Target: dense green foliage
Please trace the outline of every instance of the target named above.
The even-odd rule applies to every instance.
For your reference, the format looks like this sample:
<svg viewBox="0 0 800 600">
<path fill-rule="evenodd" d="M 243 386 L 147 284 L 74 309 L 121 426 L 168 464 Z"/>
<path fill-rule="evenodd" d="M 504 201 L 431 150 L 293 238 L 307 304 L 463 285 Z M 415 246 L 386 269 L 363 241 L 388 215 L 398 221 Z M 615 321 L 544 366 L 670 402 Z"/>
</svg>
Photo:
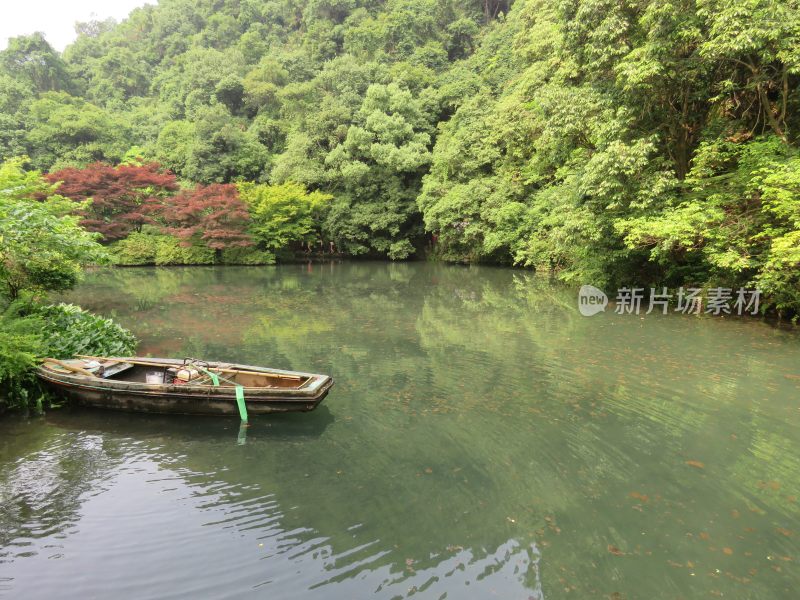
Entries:
<svg viewBox="0 0 800 600">
<path fill-rule="evenodd" d="M 502 260 L 557 270 L 564 280 L 605 284 L 761 286 L 778 309 L 798 308 L 798 166 L 792 135 L 798 126 L 798 29 L 800 14 L 797 3 L 751 2 L 745 7 L 714 2 L 637 2 L 619 5 L 596 0 L 566 2 L 530 1 L 518 3 L 506 24 L 488 33 L 473 59 L 479 78 L 476 91 L 441 128 L 419 203 L 429 229 L 440 232 L 440 253 L 455 258 Z"/>
<path fill-rule="evenodd" d="M 288 183 L 273 186 L 262 184 L 243 183 L 238 186 L 239 194 L 248 207 L 251 219 L 250 231 L 255 239 L 271 251 L 277 251 L 301 243 L 309 244 L 323 237 L 321 219 L 332 196 L 317 191 L 308 193 L 302 184 Z"/>
<path fill-rule="evenodd" d="M 79 354 L 95 356 L 129 356 L 134 352 L 137 342 L 133 334 L 110 319 L 101 317 L 88 312 L 75 305 L 62 303 L 37 308 L 34 314 L 43 321 L 47 337 L 45 347 L 49 358 L 70 358 Z"/>
<path fill-rule="evenodd" d="M 109 319 L 95 315 L 69 304 L 48 305 L 44 306 L 28 301 L 18 300 L 7 305 L 0 315 L 0 412 L 8 406 L 19 408 L 29 406 L 34 397 L 41 397 L 42 393 L 37 386 L 34 371 L 39 359 L 43 357 L 60 358 L 70 358 L 78 354 L 110 356 L 126 356 L 134 352 L 138 340 L 130 332 Z"/>
<path fill-rule="evenodd" d="M 183 245 L 178 238 L 149 229 L 145 229 L 111 245 L 109 251 L 116 265 L 208 265 L 218 263 L 236 265 L 266 265 L 275 263 L 275 254 L 255 247 L 233 247 L 223 249 L 219 258 L 213 249 L 200 245 Z"/>
<path fill-rule="evenodd" d="M 198 265 L 214 263 L 214 251 L 207 248 L 192 246 L 181 246 L 178 239 L 173 236 L 161 234 L 154 232 L 145 231 L 132 234 L 128 237 L 112 245 L 110 249 L 115 263 L 121 265 Z"/>
<path fill-rule="evenodd" d="M 16 38 L 0 56 L 0 159 L 27 153 L 36 168 L 50 170 L 142 157 L 173 171 L 185 186 L 238 183 L 240 192 L 276 200 L 246 201 L 251 217 L 226 221 L 228 235 L 237 221 L 243 246 L 251 237 L 259 252 L 281 252 L 294 245 L 331 243 L 342 253 L 400 259 L 427 253 L 448 260 L 515 264 L 553 271 L 565 281 L 601 285 L 762 287 L 769 306 L 784 312 L 799 311 L 800 169 L 797 140 L 800 122 L 800 6 L 796 0 L 753 0 L 730 4 L 715 0 L 516 0 L 200 0 L 165 0 L 136 10 L 123 23 L 83 23 L 78 40 L 59 56 L 38 36 Z M 191 242 L 231 253 L 230 237 L 203 241 L 196 236 L 204 226 L 195 222 Z M 332 196 L 309 216 L 305 193 Z M 275 195 L 284 186 L 297 191 L 279 202 Z"/>
<path fill-rule="evenodd" d="M 7 405 L 25 407 L 29 399 L 29 389 L 35 381 L 34 370 L 38 358 L 45 349 L 42 335 L 43 323 L 37 317 L 28 315 L 25 304 L 19 301 L 9 304 L 0 314 L 0 413 Z"/>
<path fill-rule="evenodd" d="M 76 204 L 54 193 L 54 187 L 47 183 L 36 171 L 26 172 L 20 159 L 0 164 L 0 297 L 15 299 L 24 291 L 42 292 L 68 289 L 76 283 L 82 265 L 103 260 L 104 254 L 94 236 L 80 227 L 78 217 L 72 214 Z"/>
<path fill-rule="evenodd" d="M 37 360 L 43 356 L 70 357 L 76 353 L 127 353 L 133 350 L 135 339 L 131 334 L 109 320 L 95 316 L 68 305 L 42 307 L 41 303 L 47 292 L 67 290 L 75 285 L 85 264 L 104 260 L 106 253 L 96 239 L 97 235 L 83 229 L 73 211 L 87 207 L 55 193 L 55 186 L 49 183 L 36 171 L 24 171 L 22 160 L 12 160 L 0 165 L 0 411 L 8 404 L 18 407 L 27 406 L 35 393 L 33 370 Z"/>
</svg>

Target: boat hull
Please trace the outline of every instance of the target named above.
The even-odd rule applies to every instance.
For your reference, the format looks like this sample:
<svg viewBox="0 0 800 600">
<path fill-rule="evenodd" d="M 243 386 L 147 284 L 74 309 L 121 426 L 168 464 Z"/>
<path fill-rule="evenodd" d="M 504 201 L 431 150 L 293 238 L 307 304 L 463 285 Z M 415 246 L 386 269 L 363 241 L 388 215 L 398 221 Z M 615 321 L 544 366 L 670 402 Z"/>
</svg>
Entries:
<svg viewBox="0 0 800 600">
<path fill-rule="evenodd" d="M 153 384 L 92 378 L 72 373 L 58 373 L 40 366 L 38 375 L 45 385 L 58 395 L 85 406 L 133 412 L 194 415 L 239 415 L 238 405 L 233 388 L 185 384 Z M 243 365 L 236 366 L 253 371 L 305 376 L 314 378 L 307 387 L 274 389 L 244 388 L 245 404 L 249 415 L 292 412 L 306 412 L 315 409 L 327 395 L 334 382 L 329 376 L 271 370 Z M 170 367 L 175 361 L 147 358 Z M 209 367 L 213 369 L 216 363 L 209 363 Z"/>
</svg>

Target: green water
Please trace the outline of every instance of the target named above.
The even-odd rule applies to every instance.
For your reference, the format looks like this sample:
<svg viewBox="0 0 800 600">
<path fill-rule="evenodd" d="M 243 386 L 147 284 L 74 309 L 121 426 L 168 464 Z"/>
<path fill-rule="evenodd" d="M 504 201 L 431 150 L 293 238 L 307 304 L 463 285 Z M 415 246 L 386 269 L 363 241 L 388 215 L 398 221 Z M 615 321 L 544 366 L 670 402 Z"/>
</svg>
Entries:
<svg viewBox="0 0 800 600">
<path fill-rule="evenodd" d="M 796 598 L 800 583 L 800 334 L 752 320 L 674 316 L 580 316 L 574 295 L 524 271 L 421 264 L 349 263 L 263 268 L 121 269 L 94 273 L 69 299 L 117 318 L 141 337 L 143 353 L 216 359 L 332 374 L 337 385 L 315 413 L 255 419 L 242 431 L 236 419 L 163 417 L 76 410 L 53 411 L 41 418 L 0 420 L 0 596 L 11 598 L 501 598 Z"/>
</svg>

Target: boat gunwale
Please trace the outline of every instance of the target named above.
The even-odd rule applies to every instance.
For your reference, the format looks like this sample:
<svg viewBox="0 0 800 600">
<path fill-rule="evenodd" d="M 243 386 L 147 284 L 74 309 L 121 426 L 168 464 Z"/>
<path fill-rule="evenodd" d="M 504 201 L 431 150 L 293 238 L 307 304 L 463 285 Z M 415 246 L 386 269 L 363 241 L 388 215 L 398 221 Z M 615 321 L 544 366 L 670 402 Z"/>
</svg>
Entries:
<svg viewBox="0 0 800 600">
<path fill-rule="evenodd" d="M 208 387 L 201 391 L 195 385 L 195 391 L 186 388 L 190 386 L 172 386 L 176 391 L 170 391 L 155 389 L 151 389 L 96 387 L 77 381 L 66 381 L 41 377 L 47 382 L 62 388 L 70 388 L 76 391 L 88 391 L 116 393 L 123 393 L 131 396 L 152 397 L 164 398 L 166 400 L 185 399 L 235 402 L 235 395 L 220 393 L 208 394 Z M 334 383 L 332 378 L 326 375 L 327 379 L 324 385 L 318 388 L 315 394 L 275 394 L 276 388 L 251 388 L 261 391 L 261 394 L 251 393 L 246 395 L 246 403 L 269 403 L 273 402 L 290 403 L 294 402 L 305 403 L 318 400 L 326 395 Z"/>
</svg>

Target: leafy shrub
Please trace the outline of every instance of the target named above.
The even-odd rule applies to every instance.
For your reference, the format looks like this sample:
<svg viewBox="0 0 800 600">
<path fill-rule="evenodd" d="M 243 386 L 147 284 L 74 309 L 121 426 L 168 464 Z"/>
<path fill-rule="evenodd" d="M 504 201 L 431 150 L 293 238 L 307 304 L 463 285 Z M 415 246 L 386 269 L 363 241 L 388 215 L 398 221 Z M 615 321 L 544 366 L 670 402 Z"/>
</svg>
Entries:
<svg viewBox="0 0 800 600">
<path fill-rule="evenodd" d="M 80 228 L 78 217 L 70 213 L 79 205 L 54 193 L 54 187 L 46 183 L 38 172 L 25 171 L 25 159 L 14 159 L 0 164 L 0 295 L 13 300 L 25 292 L 61 291 L 73 287 L 79 277 L 82 266 L 104 260 L 106 254 L 93 235 Z"/>
<path fill-rule="evenodd" d="M 62 303 L 38 308 L 36 314 L 42 321 L 43 331 L 47 334 L 43 350 L 52 358 L 70 358 L 79 354 L 105 356 L 125 356 L 133 353 L 138 342 L 133 334 L 110 319 L 101 317 L 88 312 L 75 305 Z"/>
<path fill-rule="evenodd" d="M 246 247 L 232 247 L 222 250 L 219 261 L 216 250 L 199 245 L 184 246 L 179 239 L 170 235 L 145 232 L 132 233 L 130 236 L 111 245 L 110 250 L 115 264 L 128 266 L 141 265 L 156 265 L 160 266 L 177 265 L 210 265 L 218 262 L 234 265 L 262 265 L 275 263 L 275 256 L 273 252 L 258 249 L 252 246 Z"/>
<path fill-rule="evenodd" d="M 203 265 L 214 264 L 215 260 L 215 250 L 206 247 L 193 245 L 189 246 L 182 245 L 180 240 L 171 236 L 166 235 L 158 236 L 159 240 L 156 248 L 155 259 L 155 265 Z"/>
<path fill-rule="evenodd" d="M 157 248 L 157 241 L 156 236 L 140 233 L 133 233 L 128 237 L 109 246 L 110 253 L 115 264 L 128 266 L 135 265 L 150 265 L 155 264 L 155 255 Z"/>
<path fill-rule="evenodd" d="M 0 412 L 7 408 L 24 408 L 32 403 L 32 398 L 40 392 L 35 375 L 35 370 L 38 358 L 45 356 L 56 358 L 70 358 L 77 354 L 102 355 L 131 355 L 135 349 L 137 341 L 133 334 L 112 321 L 95 315 L 69 304 L 60 304 L 41 307 L 20 301 L 10 304 L 0 315 Z"/>
<path fill-rule="evenodd" d="M 206 247 L 194 246 L 182 246 L 179 239 L 169 235 L 137 232 L 124 239 L 112 244 L 110 248 L 114 262 L 118 265 L 194 265 L 213 264 L 215 260 L 215 251 Z"/>
<path fill-rule="evenodd" d="M 307 242 L 313 242 L 323 238 L 321 231 L 321 223 L 333 197 L 318 191 L 308 192 L 303 184 L 289 182 L 281 185 L 271 185 L 248 183 L 238 183 L 239 194 L 250 209 L 251 229 L 255 238 L 269 249 L 276 251 Z"/>
<path fill-rule="evenodd" d="M 5 407 L 20 408 L 28 403 L 30 386 L 35 383 L 34 371 L 37 356 L 44 347 L 40 333 L 42 326 L 41 320 L 34 316 L 22 316 L 22 303 L 16 301 L 0 313 L 0 413 Z"/>
<path fill-rule="evenodd" d="M 263 250 L 259 250 L 254 247 L 238 247 L 236 248 L 229 248 L 222 251 L 222 263 L 232 265 L 265 265 L 274 264 L 276 260 L 275 254 L 271 252 Z"/>
</svg>

